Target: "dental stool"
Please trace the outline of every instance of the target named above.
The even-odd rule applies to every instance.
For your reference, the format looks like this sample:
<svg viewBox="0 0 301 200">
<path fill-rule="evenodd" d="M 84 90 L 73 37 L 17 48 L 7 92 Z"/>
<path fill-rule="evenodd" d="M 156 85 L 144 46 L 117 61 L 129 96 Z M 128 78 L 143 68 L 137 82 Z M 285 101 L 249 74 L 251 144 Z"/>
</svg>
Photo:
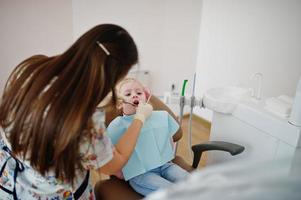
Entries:
<svg viewBox="0 0 301 200">
<path fill-rule="evenodd" d="M 97 200 L 135 200 L 142 199 L 143 196 L 134 191 L 131 187 L 126 181 L 119 179 L 114 176 L 110 176 L 110 178 L 106 180 L 101 180 L 96 183 L 95 188 L 95 195 Z M 175 157 L 172 161 L 187 171 L 190 172 L 197 168 L 202 154 L 203 152 L 213 150 L 219 150 L 228 152 L 232 155 L 236 155 L 244 151 L 244 147 L 236 144 L 226 142 L 218 141 L 211 141 L 192 146 L 193 156 L 193 162 L 191 165 L 185 162 L 183 158 L 179 156 L 175 156 Z M 176 119 L 176 117 L 172 111 L 160 100 L 156 97 L 152 96 L 149 103 L 153 105 L 154 110 L 165 110 Z M 119 115 L 123 114 L 117 110 L 113 108 L 106 112 L 106 126 L 114 119 Z M 174 143 L 181 139 L 183 133 L 181 127 L 173 137 Z"/>
</svg>

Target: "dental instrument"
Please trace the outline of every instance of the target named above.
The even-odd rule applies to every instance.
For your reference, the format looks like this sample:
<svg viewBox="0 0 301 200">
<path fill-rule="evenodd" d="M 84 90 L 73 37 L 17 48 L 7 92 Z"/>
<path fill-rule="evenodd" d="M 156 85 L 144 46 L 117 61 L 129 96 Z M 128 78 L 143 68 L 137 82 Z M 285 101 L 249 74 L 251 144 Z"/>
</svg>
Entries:
<svg viewBox="0 0 301 200">
<path fill-rule="evenodd" d="M 180 98 L 180 113 L 179 120 L 180 124 L 182 124 L 183 112 L 185 104 L 185 93 L 186 87 L 188 80 L 185 79 L 182 86 L 182 90 Z"/>
<path fill-rule="evenodd" d="M 131 106 L 137 107 L 139 104 L 140 103 L 136 104 L 132 103 L 124 100 L 123 98 L 122 101 L 122 102 L 128 104 L 133 105 Z M 150 94 L 146 102 L 147 104 L 149 102 L 152 95 L 153 94 Z"/>
<path fill-rule="evenodd" d="M 179 119 L 179 124 L 182 125 L 183 113 L 184 108 L 185 104 L 185 98 L 184 94 L 185 96 L 186 85 L 188 81 L 186 78 L 183 82 L 181 95 L 180 98 L 180 110 L 179 117 L 178 121 Z M 176 142 L 175 147 L 174 153 L 176 154 L 178 147 L 178 142 L 177 144 Z M 190 149 L 189 150 L 190 152 Z"/>
<path fill-rule="evenodd" d="M 194 74 L 193 87 L 192 96 L 189 98 L 185 98 L 185 93 L 188 80 L 186 78 L 183 82 L 183 83 L 181 91 L 181 95 L 180 97 L 176 96 L 166 96 L 165 101 L 165 103 L 177 104 L 178 102 L 180 106 L 178 121 L 179 119 L 179 124 L 182 124 L 182 122 L 184 110 L 185 105 L 189 105 L 191 107 L 189 116 L 188 135 L 188 150 L 191 157 L 192 159 L 193 153 L 190 147 L 192 146 L 192 130 L 191 126 L 192 124 L 192 120 L 193 108 L 196 106 L 200 106 L 200 108 L 204 107 L 203 105 L 202 98 L 198 99 L 194 96 L 195 90 L 196 73 Z M 175 153 L 176 155 L 178 145 L 176 142 L 175 147 Z"/>
<path fill-rule="evenodd" d="M 137 105 L 133 103 L 125 101 L 126 100 L 122 100 L 123 103 L 129 104 L 135 107 L 139 105 L 137 103 Z"/>
<path fill-rule="evenodd" d="M 190 104 L 190 111 L 189 118 L 188 135 L 188 141 L 189 153 L 192 159 L 193 157 L 193 153 L 190 147 L 192 146 L 192 119 L 193 109 L 195 105 L 194 106 L 195 102 L 195 95 L 194 97 L 195 89 L 196 73 L 194 73 L 193 84 L 192 94 Z"/>
<path fill-rule="evenodd" d="M 186 99 L 185 98 L 185 94 L 186 86 L 188 81 L 186 78 L 183 82 L 180 99 L 180 110 L 179 119 L 179 123 L 182 124 L 183 115 L 185 103 L 186 105 L 190 105 L 190 110 L 188 126 L 188 136 L 187 134 L 188 140 L 188 149 L 190 157 L 193 158 L 193 153 L 191 149 L 192 143 L 192 117 L 194 105 L 195 107 L 197 102 L 195 96 L 194 97 L 195 89 L 196 73 L 194 73 L 193 84 L 192 95 L 190 98 L 190 100 Z M 177 151 L 177 143 L 175 146 L 175 154 Z"/>
<path fill-rule="evenodd" d="M 151 98 L 152 94 L 151 93 L 146 102 L 147 103 L 149 103 L 149 101 Z"/>
</svg>

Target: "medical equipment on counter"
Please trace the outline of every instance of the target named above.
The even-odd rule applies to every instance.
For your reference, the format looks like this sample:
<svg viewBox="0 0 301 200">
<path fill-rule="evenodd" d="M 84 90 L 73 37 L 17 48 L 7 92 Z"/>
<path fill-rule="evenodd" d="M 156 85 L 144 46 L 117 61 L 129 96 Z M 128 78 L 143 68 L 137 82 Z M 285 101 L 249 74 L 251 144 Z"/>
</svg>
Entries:
<svg viewBox="0 0 301 200">
<path fill-rule="evenodd" d="M 201 99 L 197 99 L 194 95 L 195 91 L 195 87 L 196 75 L 195 73 L 194 76 L 192 94 L 190 98 L 185 97 L 186 86 L 188 81 L 188 80 L 184 79 L 181 91 L 181 96 L 169 95 L 165 95 L 164 98 L 164 102 L 167 104 L 179 104 L 180 108 L 179 115 L 179 123 L 182 124 L 183 114 L 185 105 L 189 105 L 190 107 L 189 121 L 188 128 L 188 136 L 187 134 L 188 140 L 188 151 L 192 159 L 193 155 L 193 153 L 191 149 L 192 143 L 192 129 L 191 127 L 193 110 L 194 106 L 200 105 L 198 106 L 202 107 L 203 106 L 202 101 Z M 178 145 L 176 142 L 175 149 L 175 153 L 176 155 Z"/>
<path fill-rule="evenodd" d="M 164 98 L 167 104 L 180 104 L 183 108 L 186 104 L 192 107 L 197 106 L 201 108 L 207 108 L 213 111 L 213 116 L 211 124 L 210 141 L 229 141 L 246 146 L 245 153 L 235 157 L 229 157 L 221 153 L 209 152 L 207 163 L 210 165 L 234 159 L 244 160 L 245 159 L 256 161 L 267 159 L 276 159 L 284 156 L 289 157 L 293 162 L 296 154 L 301 154 L 301 127 L 297 125 L 301 125 L 301 82 L 300 80 L 297 88 L 294 106 L 291 113 L 291 116 L 288 120 L 289 105 L 291 101 L 287 96 L 283 95 L 276 98 L 268 100 L 266 104 L 264 100 L 253 101 L 247 88 L 225 86 L 220 88 L 214 88 L 207 90 L 201 98 L 197 97 L 173 96 L 171 95 Z M 291 163 L 287 163 L 287 169 L 289 170 Z M 280 104 L 276 102 L 286 102 Z"/>
<path fill-rule="evenodd" d="M 262 96 L 262 88 L 263 74 L 259 72 L 258 72 L 254 74 L 253 74 L 251 78 L 251 79 L 255 79 L 257 76 L 258 86 L 256 91 L 256 95 L 255 93 L 255 89 L 252 89 L 252 94 L 250 95 L 256 99 L 256 100 L 260 100 Z"/>
<path fill-rule="evenodd" d="M 165 103 L 179 103 L 180 107 L 179 119 L 179 123 L 182 124 L 182 123 L 184 108 L 185 105 L 190 105 L 190 109 L 188 129 L 188 136 L 187 134 L 188 140 L 188 151 L 191 158 L 193 157 L 193 153 L 191 149 L 192 143 L 192 129 L 191 127 L 193 110 L 194 106 L 201 104 L 202 106 L 202 104 L 201 100 L 195 98 L 194 94 L 195 92 L 195 88 L 196 74 L 194 74 L 193 84 L 192 95 L 190 98 L 186 98 L 185 95 L 186 87 L 188 80 L 184 79 L 181 92 L 181 96 L 180 97 L 176 96 L 170 96 L 166 98 L 166 95 L 164 99 Z M 175 150 L 175 154 L 177 151 L 178 144 L 176 143 Z"/>
<path fill-rule="evenodd" d="M 139 80 L 140 83 L 142 83 L 142 85 L 146 86 L 151 88 L 152 84 L 151 86 L 151 74 L 149 70 L 142 70 L 141 71 L 140 66 L 138 63 L 137 68 L 130 70 L 128 74 L 127 75 L 128 78 L 134 78 L 138 80 Z"/>
<path fill-rule="evenodd" d="M 184 94 L 185 96 L 186 85 L 188 81 L 188 80 L 185 79 L 183 82 L 181 95 L 180 98 L 180 104 L 179 102 L 180 108 L 179 118 L 178 121 L 179 119 L 179 124 L 182 124 L 183 115 L 185 102 L 185 98 Z M 175 144 L 175 149 L 174 153 L 176 154 L 178 147 L 178 143 Z M 189 151 L 190 153 L 190 150 Z"/>
<path fill-rule="evenodd" d="M 192 145 L 192 117 L 194 105 L 195 99 L 194 92 L 195 94 L 195 88 L 196 74 L 194 74 L 193 85 L 191 100 L 189 119 L 188 132 L 188 146 L 191 147 Z M 191 150 L 189 152 L 190 154 L 191 159 L 193 156 L 193 154 Z"/>
</svg>

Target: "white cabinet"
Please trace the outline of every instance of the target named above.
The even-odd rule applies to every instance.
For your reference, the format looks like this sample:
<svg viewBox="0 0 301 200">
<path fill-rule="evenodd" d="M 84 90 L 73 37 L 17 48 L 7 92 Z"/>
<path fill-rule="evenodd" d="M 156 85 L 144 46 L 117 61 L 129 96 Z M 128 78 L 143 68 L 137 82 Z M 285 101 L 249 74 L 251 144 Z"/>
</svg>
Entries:
<svg viewBox="0 0 301 200">
<path fill-rule="evenodd" d="M 255 162 L 268 159 L 271 160 L 276 159 L 280 159 L 284 157 L 289 158 L 290 161 L 293 161 L 294 157 L 301 147 L 300 142 L 301 129 L 288 123 L 286 119 L 282 119 L 275 116 L 262 109 L 260 105 L 252 104 L 252 102 L 245 102 L 238 105 L 234 112 L 231 114 L 223 114 L 214 112 L 212 122 L 210 137 L 210 141 L 218 140 L 231 142 L 239 144 L 245 147 L 245 151 L 237 156 L 232 156 L 226 152 L 212 151 L 208 153 L 208 164 L 210 165 L 231 160 L 244 161 L 246 160 Z M 290 169 L 291 162 L 287 162 L 287 165 Z"/>
</svg>

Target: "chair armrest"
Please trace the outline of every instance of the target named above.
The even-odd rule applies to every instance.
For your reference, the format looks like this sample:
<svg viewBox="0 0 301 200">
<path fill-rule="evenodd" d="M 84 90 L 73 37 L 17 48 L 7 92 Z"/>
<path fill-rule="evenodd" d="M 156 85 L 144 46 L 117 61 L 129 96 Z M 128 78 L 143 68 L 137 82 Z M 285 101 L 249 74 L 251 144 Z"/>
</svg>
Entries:
<svg viewBox="0 0 301 200">
<path fill-rule="evenodd" d="M 232 143 L 220 141 L 208 141 L 210 142 L 200 143 L 202 144 L 193 145 L 191 148 L 194 154 L 193 158 L 193 162 L 192 166 L 193 168 L 197 168 L 202 154 L 203 152 L 213 150 L 219 150 L 228 152 L 233 156 L 239 154 L 244 151 L 245 148 L 242 146 Z"/>
</svg>

